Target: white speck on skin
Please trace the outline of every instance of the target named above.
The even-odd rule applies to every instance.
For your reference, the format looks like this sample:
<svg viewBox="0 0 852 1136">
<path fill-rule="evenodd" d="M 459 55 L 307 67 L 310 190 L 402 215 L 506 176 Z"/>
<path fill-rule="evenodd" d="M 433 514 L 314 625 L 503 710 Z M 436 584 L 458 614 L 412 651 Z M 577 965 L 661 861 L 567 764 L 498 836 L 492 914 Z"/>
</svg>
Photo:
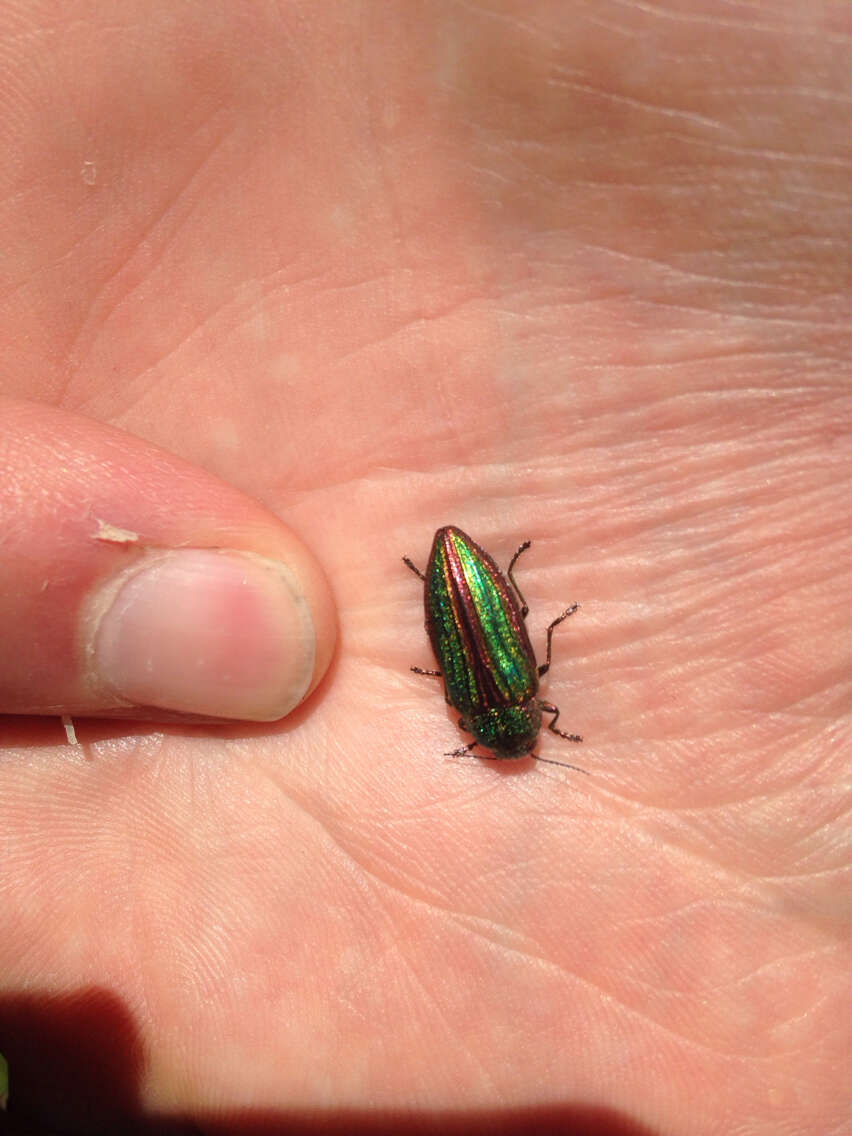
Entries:
<svg viewBox="0 0 852 1136">
<path fill-rule="evenodd" d="M 128 543 L 134 543 L 139 541 L 139 534 L 130 530 L 126 530 L 113 525 L 98 518 L 96 518 L 98 522 L 98 530 L 95 535 L 95 539 L 106 542 L 123 544 Z"/>
<path fill-rule="evenodd" d="M 298 379 L 302 374 L 302 364 L 298 355 L 285 352 L 278 355 L 272 362 L 270 366 L 270 377 L 280 382 L 285 383 Z"/>
<path fill-rule="evenodd" d="M 387 131 L 392 131 L 399 125 L 401 118 L 401 109 L 398 102 L 391 100 L 387 100 L 382 107 L 381 116 L 381 125 Z"/>
</svg>

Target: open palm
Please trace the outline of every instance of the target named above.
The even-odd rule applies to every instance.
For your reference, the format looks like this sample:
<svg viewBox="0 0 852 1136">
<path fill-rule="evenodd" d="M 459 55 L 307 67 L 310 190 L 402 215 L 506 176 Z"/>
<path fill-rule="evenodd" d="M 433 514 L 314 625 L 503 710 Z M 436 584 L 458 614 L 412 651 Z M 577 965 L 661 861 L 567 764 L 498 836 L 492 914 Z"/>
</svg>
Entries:
<svg viewBox="0 0 852 1136">
<path fill-rule="evenodd" d="M 627 8 L 619 4 L 347 5 L 125 4 L 103 19 L 77 1 L 30 40 L 7 11 L 5 35 L 17 54 L 18 101 L 5 113 L 6 187 L 0 242 L 17 283 L 2 298 L 4 391 L 116 425 L 206 468 L 277 511 L 310 545 L 330 576 L 340 612 L 340 648 L 324 685 L 282 724 L 217 728 L 80 724 L 81 749 L 47 744 L 44 726 L 18 731 L 0 759 L 2 832 L 0 968 L 10 985 L 0 1052 L 34 1019 L 84 1021 L 91 1066 L 110 1070 L 112 1090 L 93 1077 L 84 1100 L 46 1080 L 43 1113 L 93 1131 L 122 1113 L 191 1117 L 210 1132 L 264 1117 L 272 1129 L 314 1109 L 368 1126 L 403 1110 L 496 1121 L 527 1109 L 572 1131 L 676 1133 L 828 1133 L 841 1122 L 849 1031 L 841 1013 L 848 963 L 844 773 L 850 750 L 850 542 L 849 349 L 848 13 L 803 26 L 789 7 L 768 5 L 760 25 L 714 18 L 715 4 Z M 554 663 L 542 689 L 582 747 L 543 733 L 539 752 L 587 770 L 442 756 L 464 743 L 438 682 L 409 672 L 433 664 L 423 628 L 422 589 L 400 558 L 424 565 L 435 528 L 458 523 L 504 566 L 524 538 L 533 544 L 518 566 L 538 650 L 547 624 L 573 600 L 582 610 L 554 634 Z"/>
</svg>

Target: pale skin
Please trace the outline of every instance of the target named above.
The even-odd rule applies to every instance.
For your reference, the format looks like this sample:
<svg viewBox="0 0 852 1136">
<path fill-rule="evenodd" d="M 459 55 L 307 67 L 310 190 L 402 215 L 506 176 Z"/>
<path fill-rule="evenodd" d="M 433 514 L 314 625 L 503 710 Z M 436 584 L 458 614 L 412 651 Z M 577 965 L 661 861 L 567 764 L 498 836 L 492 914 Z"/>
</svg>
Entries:
<svg viewBox="0 0 852 1136">
<path fill-rule="evenodd" d="M 0 9 L 10 83 L 2 103 L 2 393 L 32 402 L 27 436 L 86 456 L 56 466 L 71 486 L 27 540 L 70 531 L 62 556 L 77 560 L 73 517 L 131 510 L 176 544 L 296 547 L 317 611 L 316 693 L 283 723 L 215 727 L 79 720 L 76 750 L 49 716 L 0 720 L 0 1053 L 15 1048 L 7 1023 L 50 1017 L 50 998 L 95 990 L 123 1027 L 103 1026 L 103 1049 L 131 1068 L 123 1106 L 140 1113 L 285 1118 L 308 1108 L 379 1116 L 402 1107 L 493 1117 L 530 1106 L 576 1126 L 595 1108 L 599 1131 L 687 1136 L 839 1133 L 848 1114 L 849 756 L 852 749 L 852 446 L 850 442 L 850 19 L 848 6 L 607 3 L 181 5 L 127 1 L 105 7 L 72 1 L 50 10 Z M 540 690 L 582 746 L 543 732 L 538 753 L 579 764 L 589 776 L 541 764 L 443 757 L 466 742 L 429 669 L 420 586 L 400 557 L 424 566 L 435 528 L 460 524 L 505 567 L 522 539 L 533 543 L 516 566 L 537 651 L 548 623 L 575 600 L 582 608 L 553 633 L 553 664 Z M 0 609 L 9 641 L 50 643 L 54 621 L 72 619 L 80 599 L 64 570 L 49 582 L 50 620 L 29 602 L 25 554 Z M 15 458 L 21 411 L 0 404 L 6 509 L 42 499 L 44 464 Z M 46 646 L 39 696 L 64 680 Z M 122 454 L 125 476 L 98 477 L 103 450 Z M 149 442 L 190 463 L 172 476 Z"/>
</svg>

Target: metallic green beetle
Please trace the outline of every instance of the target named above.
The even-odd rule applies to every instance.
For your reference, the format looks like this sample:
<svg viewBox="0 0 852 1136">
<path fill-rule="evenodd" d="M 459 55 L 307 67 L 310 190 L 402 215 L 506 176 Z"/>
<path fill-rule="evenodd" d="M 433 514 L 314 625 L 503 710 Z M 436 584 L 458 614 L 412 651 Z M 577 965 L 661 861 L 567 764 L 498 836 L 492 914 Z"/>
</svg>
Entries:
<svg viewBox="0 0 852 1136">
<path fill-rule="evenodd" d="M 411 667 L 415 673 L 444 677 L 446 701 L 462 714 L 458 724 L 476 740 L 453 752 L 452 757 L 464 754 L 479 744 L 491 752 L 493 759 L 515 759 L 527 756 L 553 764 L 578 767 L 538 756 L 533 751 L 541 727 L 542 711 L 552 715 L 548 728 L 568 741 L 581 742 L 581 737 L 561 731 L 554 726 L 560 713 L 556 706 L 537 698 L 539 679 L 550 667 L 553 629 L 579 608 L 575 602 L 548 626 L 546 662 L 538 666 L 525 624 L 528 608 L 513 576 L 514 564 L 531 543 L 526 540 L 511 558 L 506 581 L 492 558 L 464 532 L 453 525 L 437 530 L 425 575 L 405 556 L 403 562 L 425 582 L 425 624 L 440 670 Z"/>
</svg>

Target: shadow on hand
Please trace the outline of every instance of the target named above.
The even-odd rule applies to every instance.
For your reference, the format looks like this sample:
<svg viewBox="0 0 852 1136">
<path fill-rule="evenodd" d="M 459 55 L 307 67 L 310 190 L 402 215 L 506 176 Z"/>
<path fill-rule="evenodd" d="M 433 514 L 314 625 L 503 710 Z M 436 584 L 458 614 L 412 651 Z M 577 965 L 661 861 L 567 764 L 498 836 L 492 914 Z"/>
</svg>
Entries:
<svg viewBox="0 0 852 1136">
<path fill-rule="evenodd" d="M 16 1136 L 239 1136 L 325 1136 L 383 1136 L 436 1133 L 446 1136 L 486 1134 L 497 1136 L 558 1132 L 578 1136 L 655 1136 L 650 1130 L 609 1109 L 559 1100 L 527 1108 L 428 1112 L 418 1111 L 256 1111 L 241 1109 L 225 1114 L 187 1116 L 151 1114 L 138 1098 L 146 1061 L 132 1014 L 119 999 L 104 989 L 90 988 L 71 994 L 0 997 L 0 1049 L 9 1063 L 10 1094 L 8 1112 L 0 1114 L 0 1132 Z"/>
</svg>

